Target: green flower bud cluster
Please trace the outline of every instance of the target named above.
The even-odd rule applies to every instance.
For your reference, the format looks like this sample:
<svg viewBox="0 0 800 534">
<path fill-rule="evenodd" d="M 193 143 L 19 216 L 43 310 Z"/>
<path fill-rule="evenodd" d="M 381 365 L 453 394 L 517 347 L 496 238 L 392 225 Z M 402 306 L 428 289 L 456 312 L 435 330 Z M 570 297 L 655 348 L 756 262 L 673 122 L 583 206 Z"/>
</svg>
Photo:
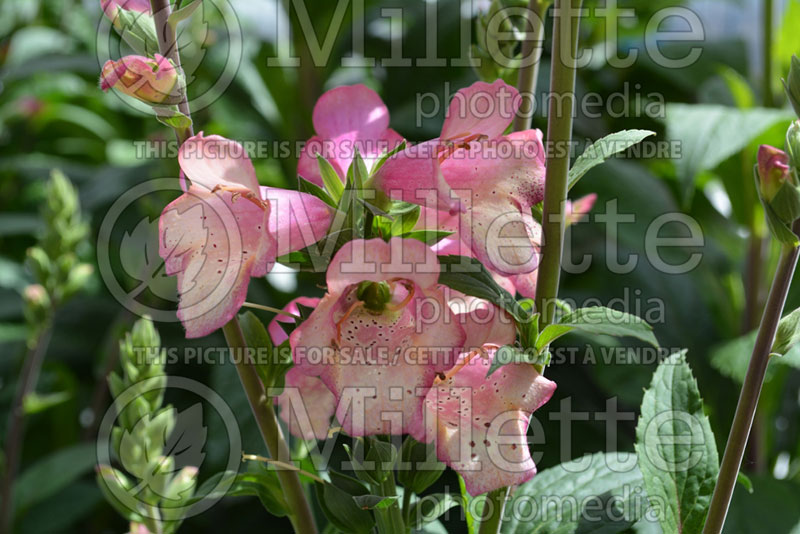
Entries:
<svg viewBox="0 0 800 534">
<path fill-rule="evenodd" d="M 169 441 L 177 422 L 177 411 L 170 405 L 162 406 L 167 377 L 164 367 L 167 353 L 160 347 L 160 337 L 151 320 L 146 316 L 135 323 L 132 330 L 120 342 L 121 375 L 112 372 L 108 379 L 111 392 L 116 401 L 118 411 L 117 426 L 113 427 L 111 433 L 111 447 L 123 469 L 118 469 L 109 465 L 98 466 L 97 480 L 107 499 L 131 524 L 131 532 L 141 532 L 134 527 L 144 527 L 150 532 L 172 533 L 176 531 L 194 494 L 197 480 L 197 468 L 192 466 L 176 469 L 175 458 L 169 455 Z"/>
<path fill-rule="evenodd" d="M 81 214 L 77 192 L 67 177 L 60 171 L 54 170 L 46 187 L 44 203 L 41 210 L 41 217 L 44 223 L 42 233 L 37 244 L 28 250 L 26 262 L 33 275 L 35 283 L 26 288 L 23 295 L 25 306 L 24 313 L 31 330 L 31 343 L 51 320 L 54 309 L 82 289 L 90 279 L 93 273 L 93 268 L 90 264 L 80 262 L 79 251 L 87 246 L 86 240 L 89 229 Z"/>
<path fill-rule="evenodd" d="M 364 281 L 359 284 L 357 291 L 357 298 L 364 303 L 364 307 L 368 310 L 378 313 L 383 311 L 392 298 L 392 293 L 391 288 L 388 283 L 384 281 L 378 282 Z"/>
</svg>

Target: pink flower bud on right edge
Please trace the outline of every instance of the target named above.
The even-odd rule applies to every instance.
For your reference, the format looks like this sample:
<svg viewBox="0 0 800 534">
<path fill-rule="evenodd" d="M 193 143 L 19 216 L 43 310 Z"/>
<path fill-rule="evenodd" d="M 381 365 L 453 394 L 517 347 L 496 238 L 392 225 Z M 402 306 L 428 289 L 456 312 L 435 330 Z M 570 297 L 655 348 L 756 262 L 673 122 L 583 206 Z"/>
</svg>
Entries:
<svg viewBox="0 0 800 534">
<path fill-rule="evenodd" d="M 761 145 L 758 150 L 757 159 L 757 170 L 759 178 L 759 183 L 762 197 L 768 202 L 773 199 L 782 185 L 788 178 L 789 174 L 788 155 L 783 151 L 777 148 L 767 145 Z"/>
</svg>

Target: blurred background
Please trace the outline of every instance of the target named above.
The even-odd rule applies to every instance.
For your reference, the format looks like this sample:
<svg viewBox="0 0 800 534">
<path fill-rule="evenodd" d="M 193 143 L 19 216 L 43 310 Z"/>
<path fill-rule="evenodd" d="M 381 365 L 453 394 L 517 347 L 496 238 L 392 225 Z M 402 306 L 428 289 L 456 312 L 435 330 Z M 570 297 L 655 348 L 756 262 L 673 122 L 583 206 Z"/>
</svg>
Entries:
<svg viewBox="0 0 800 534">
<path fill-rule="evenodd" d="M 94 479 L 97 426 L 111 403 L 105 376 L 119 368 L 118 340 L 146 306 L 163 312 L 155 319 L 164 348 L 224 347 L 221 331 L 200 340 L 186 340 L 174 316 L 174 282 L 158 269 L 157 218 L 176 190 L 148 190 L 115 209 L 117 199 L 150 179 L 177 177 L 175 154 L 142 152 L 147 146 L 168 149 L 173 133 L 123 96 L 98 90 L 99 67 L 127 50 L 104 21 L 99 3 L 91 0 L 0 0 L 0 430 L 7 453 L 12 408 L 22 375 L 37 379 L 23 401 L 24 437 L 10 509 L 14 533 L 127 533 L 127 524 L 104 499 Z M 593 92 L 603 101 L 599 115 L 578 111 L 574 138 L 589 142 L 621 129 L 642 128 L 658 132 L 640 147 L 589 172 L 572 194 L 598 193 L 593 215 L 570 231 L 572 258 L 593 257 L 587 271 L 563 276 L 561 295 L 581 303 L 591 298 L 650 320 L 663 347 L 686 349 L 722 452 L 756 327 L 777 253 L 768 239 L 751 172 L 759 143 L 780 146 L 791 117 L 780 87 L 792 54 L 800 51 L 800 1 L 718 1 L 620 0 L 614 10 L 627 10 L 614 37 L 596 12 L 581 22 L 581 49 L 593 51 L 592 61 L 578 72 L 578 101 Z M 438 136 L 444 110 L 417 123 L 419 95 L 446 97 L 483 76 L 504 75 L 513 83 L 517 75 L 489 64 L 477 71 L 464 62 L 465 52 L 484 53 L 475 31 L 465 43 L 463 30 L 481 26 L 476 19 L 490 8 L 489 1 L 364 1 L 363 47 L 357 46 L 351 5 L 339 13 L 336 1 L 304 3 L 320 44 L 329 39 L 330 58 L 315 67 L 306 41 L 287 42 L 286 28 L 299 29 L 298 12 L 271 0 L 233 0 L 202 8 L 180 30 L 195 129 L 243 141 L 302 143 L 312 135 L 311 112 L 318 95 L 339 84 L 364 83 L 378 91 L 390 109 L 392 127 L 413 142 Z M 725 532 L 800 533 L 800 356 L 791 354 L 771 365 L 744 467 L 756 492 L 738 489 Z M 570 443 L 562 443 L 559 424 L 548 416 L 570 401 L 572 410 L 595 414 L 616 397 L 619 411 L 635 413 L 657 362 L 643 351 L 605 362 L 600 347 L 570 336 L 560 346 L 576 350 L 574 359 L 556 360 L 547 373 L 559 386 L 554 398 L 535 415 L 545 430 L 546 444 L 535 446 L 540 469 L 598 450 L 632 451 L 636 420 L 622 420 L 614 443 L 607 444 L 606 422 L 593 416 L 572 423 Z M 245 452 L 265 454 L 233 366 L 169 363 L 167 373 L 200 381 L 217 391 L 237 415 Z M 690 67 L 666 68 L 648 58 L 646 28 L 659 9 L 686 7 L 702 21 L 703 37 L 660 45 L 665 57 L 685 57 L 693 47 L 702 51 Z M 664 262 L 679 265 L 696 253 L 702 259 L 688 273 L 668 274 L 648 260 L 645 239 L 651 223 L 663 214 L 686 213 L 703 232 L 702 246 L 662 249 Z M 203 533 L 287 526 L 271 519 L 255 497 L 227 498 L 201 516 L 188 519 L 181 531 Z M 281 270 L 250 284 L 249 301 L 281 307 L 295 295 L 321 296 L 322 275 Z M 252 156 L 260 182 L 295 189 L 296 154 L 269 149 Z M 219 421 L 210 420 L 200 481 L 225 467 L 227 436 Z M 617 212 L 635 216 L 615 229 L 618 250 L 607 249 L 608 225 L 594 219 L 615 201 Z M 446 66 L 381 66 L 381 59 L 393 57 L 425 58 L 433 41 Z M 639 257 L 634 269 L 615 274 L 606 267 L 609 254 Z M 546 43 L 538 81 L 539 93 L 549 86 L 549 47 Z M 637 49 L 639 57 L 627 67 L 609 67 L 606 56 L 624 57 Z M 342 58 L 375 57 L 378 66 L 342 67 Z M 686 224 L 664 225 L 660 237 L 687 237 Z M 436 485 L 457 490 L 456 478 L 449 471 Z M 286 52 L 301 58 L 299 67 L 279 66 Z M 402 21 L 382 16 L 382 9 L 403 7 Z M 236 50 L 235 69 L 222 89 L 214 85 L 226 74 Z M 800 307 L 800 287 L 793 288 L 786 308 Z M 546 118 L 540 102 L 533 125 L 546 130 Z M 79 205 L 63 205 L 72 182 Z M 167 400 L 180 409 L 189 399 L 170 393 Z M 463 523 L 453 518 L 444 528 L 459 533 Z M 669 19 L 661 27 L 682 30 L 681 21 Z M 609 338 L 605 346 L 638 347 Z M 136 306 L 118 295 L 135 295 Z M 607 6 L 587 0 L 586 8 Z"/>
</svg>

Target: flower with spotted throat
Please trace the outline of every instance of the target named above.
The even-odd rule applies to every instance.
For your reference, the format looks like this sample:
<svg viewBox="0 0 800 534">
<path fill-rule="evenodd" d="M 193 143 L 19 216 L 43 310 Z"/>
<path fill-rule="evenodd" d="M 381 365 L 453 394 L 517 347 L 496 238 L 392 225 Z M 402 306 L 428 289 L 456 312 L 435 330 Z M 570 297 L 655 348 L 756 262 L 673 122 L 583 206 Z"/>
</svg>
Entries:
<svg viewBox="0 0 800 534">
<path fill-rule="evenodd" d="M 388 242 L 378 239 L 350 241 L 336 253 L 327 271 L 327 292 L 311 315 L 290 336 L 295 368 L 306 375 L 320 377 L 337 399 L 336 415 L 344 431 L 352 436 L 383 434 L 421 433 L 423 399 L 437 375 L 451 367 L 466 338 L 464 330 L 451 313 L 438 282 L 440 267 L 436 254 L 422 242 L 412 239 L 393 238 Z"/>
<path fill-rule="evenodd" d="M 159 221 L 159 254 L 164 259 L 166 274 L 177 275 L 179 296 L 178 317 L 184 325 L 187 338 L 201 337 L 209 334 L 231 320 L 244 302 L 250 278 L 264 276 L 271 270 L 277 256 L 307 247 L 325 236 L 332 214 L 330 208 L 314 196 L 297 192 L 259 186 L 253 165 L 240 144 L 219 136 L 205 136 L 201 133 L 187 140 L 181 147 L 178 158 L 181 169 L 186 178 L 181 183 L 185 193 L 164 208 Z"/>
</svg>

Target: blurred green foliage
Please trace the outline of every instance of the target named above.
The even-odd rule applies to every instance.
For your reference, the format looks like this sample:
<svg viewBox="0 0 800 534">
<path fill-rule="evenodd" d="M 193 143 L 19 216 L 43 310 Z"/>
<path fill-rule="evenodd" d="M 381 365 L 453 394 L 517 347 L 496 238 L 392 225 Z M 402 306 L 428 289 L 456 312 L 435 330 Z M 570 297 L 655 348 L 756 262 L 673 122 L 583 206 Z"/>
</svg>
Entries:
<svg viewBox="0 0 800 534">
<path fill-rule="evenodd" d="M 590 142 L 621 129 L 654 129 L 657 141 L 676 141 L 681 153 L 614 159 L 590 171 L 573 190 L 574 197 L 596 191 L 595 214 L 605 212 L 610 201 L 620 213 L 635 214 L 635 221 L 617 226 L 618 251 L 606 249 L 607 226 L 594 218 L 571 229 L 572 257 L 593 256 L 588 271 L 563 276 L 562 296 L 583 303 L 589 298 L 646 317 L 649 310 L 663 309 L 663 320 L 653 325 L 662 347 L 689 348 L 689 358 L 721 451 L 736 401 L 740 374 L 727 365 L 748 346 L 739 341 L 729 358 L 718 352 L 755 326 L 746 317 L 746 265 L 753 242 L 765 260 L 755 279 L 763 294 L 775 256 L 774 247 L 759 238 L 766 233 L 753 186 L 752 166 L 758 143 L 781 145 L 791 112 L 760 109 L 759 65 L 748 62 L 756 39 L 741 32 L 704 40 L 699 61 L 684 69 L 664 69 L 644 55 L 644 28 L 654 11 L 680 2 L 633 0 L 621 3 L 636 10 L 636 17 L 620 28 L 615 50 L 621 55 L 638 48 L 640 58 L 624 70 L 595 61 L 579 71 L 578 100 L 593 92 L 604 102 L 615 99 L 618 113 L 577 114 L 575 138 Z M 175 158 L 139 158 L 136 141 L 170 141 L 171 133 L 151 117 L 132 108 L 115 93 L 103 94 L 96 85 L 103 58 L 96 53 L 100 6 L 89 0 L 3 0 L 0 4 L 0 353 L 0 421 L 6 422 L 29 333 L 25 325 L 23 291 L 37 278 L 26 264 L 26 252 L 45 230 L 39 208 L 51 198 L 47 185 L 52 169 L 61 169 L 77 189 L 92 244 L 111 205 L 122 193 L 150 178 L 178 176 Z M 437 56 L 456 60 L 443 67 L 402 66 L 365 68 L 343 68 L 341 59 L 353 55 L 352 11 L 337 23 L 335 2 L 306 2 L 319 40 L 338 29 L 328 63 L 314 67 L 300 42 L 301 68 L 268 66 L 275 54 L 275 2 L 241 0 L 231 3 L 243 30 L 243 59 L 231 84 L 214 104 L 193 114 L 197 129 L 241 140 L 304 141 L 312 135 L 311 111 L 322 91 L 340 84 L 363 82 L 378 90 L 392 113 L 392 126 L 412 142 L 437 136 L 444 111 L 416 122 L 419 95 L 432 93 L 444 98 L 477 78 L 474 70 L 462 61 L 461 30 L 475 24 L 457 0 L 403 3 L 402 52 L 406 58 L 424 58 L 429 50 L 425 11 L 435 6 Z M 37 391 L 60 392 L 61 401 L 28 413 L 21 474 L 15 495 L 15 532 L 126 532 L 128 526 L 103 499 L 92 475 L 97 424 L 110 405 L 105 376 L 117 366 L 117 340 L 134 320 L 97 277 L 57 312 Z M 728 532 L 751 532 L 753 517 L 736 504 L 770 508 L 775 533 L 788 532 L 798 524 L 796 506 L 800 476 L 800 371 L 793 365 L 775 365 L 768 376 L 745 469 L 753 474 L 754 495 L 736 495 Z M 547 374 L 560 385 L 554 398 L 536 414 L 548 438 L 537 465 L 543 468 L 607 448 L 605 422 L 593 416 L 572 423 L 571 449 L 564 448 L 559 422 L 551 417 L 569 401 L 572 410 L 594 413 L 605 408 L 608 397 L 618 397 L 620 411 L 637 411 L 657 363 L 609 359 L 594 345 L 595 360 L 584 361 L 585 345 L 572 336 L 559 340 L 557 348 L 579 347 L 577 362 L 554 360 Z M 703 260 L 689 273 L 670 276 L 647 262 L 645 239 L 650 223 L 663 214 L 678 212 L 694 218 L 704 233 L 703 246 L 664 249 L 664 260 L 677 265 L 699 251 Z M 171 362 L 166 372 L 203 381 L 219 393 L 237 416 L 246 453 L 265 453 L 233 367 Z M 184 526 L 186 533 L 241 532 L 270 520 L 276 530 L 289 527 L 268 515 L 254 498 L 226 500 Z M 213 84 L 220 60 L 212 42 L 224 28 L 219 18 L 193 18 L 182 31 L 195 32 L 213 46 L 181 50 L 187 65 L 208 54 L 193 73 L 198 82 L 188 93 Z M 367 0 L 363 53 L 378 60 L 392 57 L 396 44 L 380 8 L 397 6 L 390 1 Z M 318 297 L 320 275 L 299 273 L 297 288 L 265 280 L 252 281 L 248 300 L 280 307 L 297 293 Z M 792 1 L 779 26 L 773 57 L 776 73 L 786 73 L 789 53 L 798 52 L 798 4 Z M 270 154 L 253 159 L 261 183 L 294 188 L 296 158 Z M 223 470 L 227 438 L 219 421 L 210 420 L 202 475 Z M 186 340 L 178 323 L 161 323 L 161 346 L 181 349 L 225 346 L 220 332 L 201 340 Z M 176 191 L 145 197 L 119 223 L 131 231 L 144 216 L 154 220 Z M 608 37 L 600 18 L 591 13 L 581 26 L 581 48 L 601 53 Z M 534 127 L 546 128 L 542 104 L 549 73 L 549 46 L 545 44 Z M 622 275 L 609 272 L 605 263 L 612 252 L 622 259 L 637 254 L 638 266 Z M 620 421 L 617 449 L 633 450 L 635 420 Z M 429 491 L 458 488 L 457 478 L 448 471 Z M 746 17 L 746 2 L 727 5 L 732 16 Z M 672 43 L 665 51 L 680 56 L 693 43 Z M 800 307 L 800 286 L 794 287 L 786 307 Z M 664 101 L 663 113 L 648 117 L 643 108 Z M 666 226 L 660 236 L 685 236 L 680 226 Z M 605 343 L 613 347 L 644 346 L 628 340 Z M 177 395 L 168 402 L 179 407 L 183 399 Z M 772 88 L 777 96 L 781 86 L 776 76 Z M 446 524 L 456 532 L 461 521 Z"/>
</svg>

